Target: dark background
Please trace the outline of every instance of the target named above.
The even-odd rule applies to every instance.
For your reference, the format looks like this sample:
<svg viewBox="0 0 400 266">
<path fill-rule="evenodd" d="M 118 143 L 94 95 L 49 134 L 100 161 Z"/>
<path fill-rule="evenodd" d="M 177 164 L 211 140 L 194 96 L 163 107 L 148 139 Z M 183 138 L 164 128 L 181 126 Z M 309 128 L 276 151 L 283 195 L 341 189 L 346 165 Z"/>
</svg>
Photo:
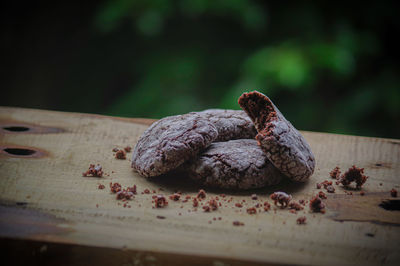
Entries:
<svg viewBox="0 0 400 266">
<path fill-rule="evenodd" d="M 135 117 L 148 117 L 155 118 L 209 108 L 238 108 L 237 99 L 243 91 L 258 90 L 268 95 L 298 129 L 381 137 L 400 138 L 400 106 L 399 40 L 399 13 L 394 1 L 356 2 L 297 1 L 289 3 L 284 1 L 195 0 L 168 1 L 164 0 L 140 1 L 112 0 L 106 1 L 88 1 L 57 3 L 12 1 L 2 7 L 1 26 L 2 66 L 0 85 L 2 89 L 1 105 Z"/>
</svg>

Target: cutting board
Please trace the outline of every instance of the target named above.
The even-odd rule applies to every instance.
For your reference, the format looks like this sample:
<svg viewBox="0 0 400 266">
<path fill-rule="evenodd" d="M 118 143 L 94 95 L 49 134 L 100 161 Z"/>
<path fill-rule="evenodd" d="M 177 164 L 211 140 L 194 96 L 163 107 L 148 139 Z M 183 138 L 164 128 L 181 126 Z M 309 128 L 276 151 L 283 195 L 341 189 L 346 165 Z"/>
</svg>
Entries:
<svg viewBox="0 0 400 266">
<path fill-rule="evenodd" d="M 158 194 L 168 196 L 179 190 L 184 195 L 195 196 L 202 187 L 192 182 L 184 175 L 173 174 L 147 179 L 140 176 L 130 167 L 130 152 L 125 160 L 115 159 L 113 148 L 133 147 L 142 133 L 154 120 L 134 119 L 85 114 L 5 107 L 0 107 L 0 241 L 4 256 L 15 261 L 45 264 L 95 264 L 155 265 L 172 263 L 176 265 L 203 264 L 228 265 L 268 263 L 272 264 L 343 265 L 351 264 L 364 265 L 382 264 L 395 265 L 400 262 L 400 201 L 388 192 L 393 188 L 400 188 L 400 140 L 340 135 L 302 131 L 316 157 L 316 170 L 309 182 L 302 184 L 285 181 L 277 186 L 242 192 L 206 189 L 208 199 L 217 196 L 222 204 L 215 212 L 204 212 L 200 206 L 195 211 L 191 199 L 187 202 L 170 200 L 166 208 L 154 208 L 152 196 Z M 335 185 L 336 193 L 327 193 L 325 214 L 310 212 L 309 208 L 293 213 L 273 206 L 270 211 L 248 214 L 245 209 L 266 201 L 274 205 L 268 196 L 275 191 L 284 191 L 291 194 L 295 200 L 308 200 L 319 191 L 315 184 L 330 179 L 329 172 L 338 165 L 343 172 L 353 165 L 365 168 L 365 173 L 369 178 L 363 188 L 364 194 Z M 109 182 L 118 182 L 124 187 L 136 185 L 138 194 L 124 206 L 109 189 Z M 82 176 L 91 164 L 101 164 L 105 173 L 102 178 Z M 306 224 L 298 225 L 296 221 L 301 215 L 306 217 Z M 234 207 L 237 202 L 242 202 L 243 208 Z M 243 222 L 242 226 L 233 225 L 234 221 Z M 252 194 L 257 194 L 257 200 L 250 199 Z M 98 188 L 101 183 L 106 189 Z M 144 193 L 147 188 L 151 193 Z"/>
</svg>

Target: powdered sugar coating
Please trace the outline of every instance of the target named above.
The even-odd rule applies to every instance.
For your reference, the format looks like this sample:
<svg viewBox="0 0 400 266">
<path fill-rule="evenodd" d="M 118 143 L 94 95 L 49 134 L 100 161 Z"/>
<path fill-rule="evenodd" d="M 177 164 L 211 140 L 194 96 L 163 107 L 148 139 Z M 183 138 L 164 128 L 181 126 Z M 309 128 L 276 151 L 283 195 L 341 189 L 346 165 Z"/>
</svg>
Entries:
<svg viewBox="0 0 400 266">
<path fill-rule="evenodd" d="M 220 141 L 226 141 L 236 139 L 251 139 L 256 136 L 257 132 L 252 121 L 243 110 L 216 109 L 210 109 L 200 112 L 196 113 L 213 123 L 216 128 L 218 132 L 218 136 L 215 142 Z"/>
<path fill-rule="evenodd" d="M 184 164 L 182 168 L 189 174 L 189 177 L 202 184 L 208 186 L 231 189 L 248 189 L 262 187 L 279 183 L 282 178 L 282 174 L 272 165 L 254 139 L 240 139 L 238 140 L 232 140 L 224 142 L 215 142 L 211 144 L 209 148 L 196 157 Z"/>
<path fill-rule="evenodd" d="M 147 177 L 160 175 L 168 172 L 178 167 L 187 160 L 196 155 L 202 150 L 209 146 L 218 136 L 218 132 L 213 123 L 195 113 L 167 117 L 153 123 L 142 135 L 135 146 L 132 156 L 132 167 L 138 171 L 141 175 Z"/>
<path fill-rule="evenodd" d="M 258 133 L 256 137 L 257 140 L 269 159 L 279 170 L 293 180 L 303 182 L 305 181 L 313 174 L 315 166 L 315 159 L 313 154 L 309 145 L 299 131 L 297 131 L 291 123 L 287 121 L 275 105 L 271 102 L 269 98 L 261 93 L 254 91 L 249 93 L 244 93 L 239 99 L 239 104 L 246 112 L 254 122 Z"/>
</svg>

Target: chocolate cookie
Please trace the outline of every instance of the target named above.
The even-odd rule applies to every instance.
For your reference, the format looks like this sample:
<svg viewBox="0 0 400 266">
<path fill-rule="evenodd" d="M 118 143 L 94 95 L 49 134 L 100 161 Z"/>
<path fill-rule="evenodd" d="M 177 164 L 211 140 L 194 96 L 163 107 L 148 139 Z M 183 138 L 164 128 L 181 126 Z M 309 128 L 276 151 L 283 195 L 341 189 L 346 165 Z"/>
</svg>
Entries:
<svg viewBox="0 0 400 266">
<path fill-rule="evenodd" d="M 216 128 L 218 132 L 218 138 L 214 141 L 224 141 L 236 139 L 251 139 L 255 137 L 257 133 L 253 123 L 244 111 L 240 110 L 209 109 L 201 112 L 196 113 L 212 122 Z"/>
<path fill-rule="evenodd" d="M 182 169 L 188 173 L 189 177 L 204 185 L 215 187 L 233 189 L 245 189 L 256 188 L 279 183 L 283 175 L 272 165 L 254 139 L 240 139 L 238 140 L 232 140 L 224 142 L 215 142 L 197 157 L 190 160 L 182 166 Z"/>
<path fill-rule="evenodd" d="M 132 167 L 145 177 L 156 176 L 163 174 L 180 166 L 183 162 L 196 155 L 202 150 L 210 145 L 218 136 L 218 132 L 213 123 L 195 113 L 167 117 L 153 123 L 142 135 L 134 148 L 132 159 Z"/>
<path fill-rule="evenodd" d="M 270 161 L 283 173 L 295 181 L 305 181 L 313 174 L 315 166 L 315 159 L 309 146 L 305 139 L 281 113 L 268 97 L 257 91 L 245 93 L 239 98 L 239 104 L 242 108 L 250 117 L 253 121 L 258 132 L 256 138 L 261 147 L 265 152 Z"/>
</svg>

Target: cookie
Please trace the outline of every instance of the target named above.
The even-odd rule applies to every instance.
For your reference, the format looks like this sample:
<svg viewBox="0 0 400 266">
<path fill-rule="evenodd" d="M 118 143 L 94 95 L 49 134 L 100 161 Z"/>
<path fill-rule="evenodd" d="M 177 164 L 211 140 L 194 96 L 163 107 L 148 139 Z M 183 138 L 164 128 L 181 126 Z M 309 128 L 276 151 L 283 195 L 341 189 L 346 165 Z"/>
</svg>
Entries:
<svg viewBox="0 0 400 266">
<path fill-rule="evenodd" d="M 251 139 L 255 137 L 257 133 L 253 123 L 244 111 L 240 110 L 211 109 L 196 113 L 207 119 L 214 124 L 218 132 L 218 138 L 214 141 L 224 141 L 236 139 Z"/>
<path fill-rule="evenodd" d="M 268 97 L 257 91 L 245 93 L 239 98 L 239 104 L 243 110 L 247 113 L 254 123 L 258 132 L 256 139 L 268 158 L 280 171 L 293 180 L 303 182 L 305 181 L 313 174 L 315 166 L 315 159 L 313 154 L 309 145 L 299 131 L 297 131 L 289 121 L 288 122 Z"/>
<path fill-rule="evenodd" d="M 156 176 L 166 173 L 176 168 L 190 158 L 196 155 L 202 150 L 209 146 L 218 136 L 218 132 L 213 123 L 195 113 L 167 117 L 153 123 L 142 135 L 139 139 L 134 149 L 132 157 L 132 167 L 136 170 L 143 176 L 147 177 Z"/>
<path fill-rule="evenodd" d="M 207 186 L 231 189 L 247 189 L 263 187 L 267 185 L 273 185 L 279 183 L 283 175 L 272 165 L 254 139 L 239 139 L 222 142 L 215 142 L 197 157 L 190 160 L 182 166 L 182 170 L 186 172 L 190 178 L 202 184 Z"/>
</svg>

